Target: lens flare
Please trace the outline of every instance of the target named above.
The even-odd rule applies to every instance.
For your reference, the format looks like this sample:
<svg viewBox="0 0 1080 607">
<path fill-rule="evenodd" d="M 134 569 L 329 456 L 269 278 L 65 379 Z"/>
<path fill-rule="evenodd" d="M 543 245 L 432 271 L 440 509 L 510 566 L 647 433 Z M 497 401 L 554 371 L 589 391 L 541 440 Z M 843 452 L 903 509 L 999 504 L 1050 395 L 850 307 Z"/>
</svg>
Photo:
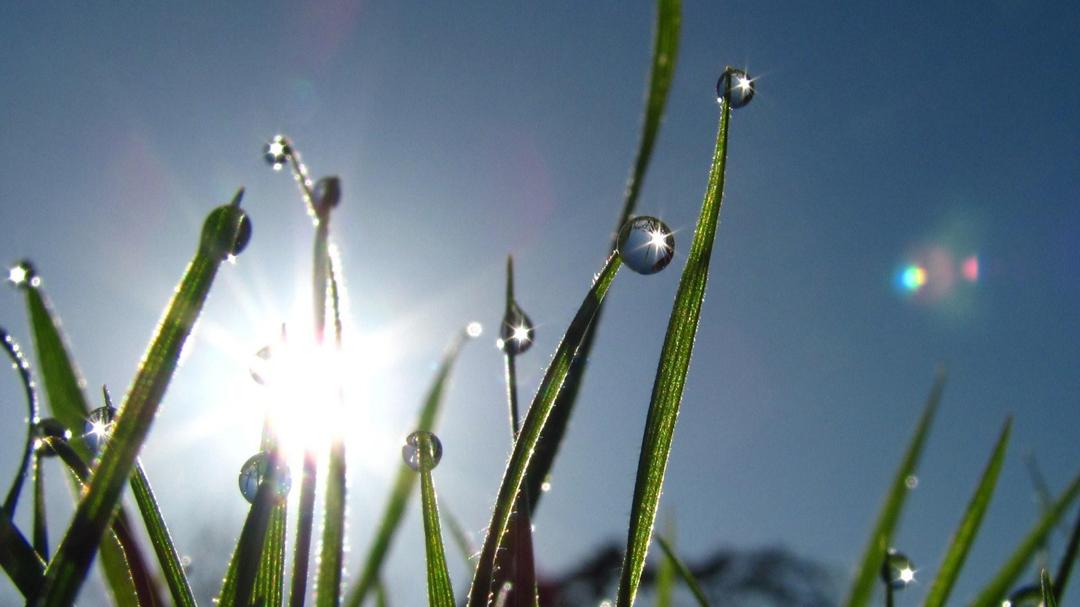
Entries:
<svg viewBox="0 0 1080 607">
<path fill-rule="evenodd" d="M 965 280 L 973 283 L 978 281 L 980 273 L 979 258 L 975 255 L 970 255 L 962 261 L 961 268 L 961 273 Z"/>
<path fill-rule="evenodd" d="M 909 293 L 916 293 L 926 285 L 927 281 L 927 273 L 926 268 L 915 264 L 910 264 L 902 268 L 898 276 L 898 281 L 903 290 Z"/>
</svg>

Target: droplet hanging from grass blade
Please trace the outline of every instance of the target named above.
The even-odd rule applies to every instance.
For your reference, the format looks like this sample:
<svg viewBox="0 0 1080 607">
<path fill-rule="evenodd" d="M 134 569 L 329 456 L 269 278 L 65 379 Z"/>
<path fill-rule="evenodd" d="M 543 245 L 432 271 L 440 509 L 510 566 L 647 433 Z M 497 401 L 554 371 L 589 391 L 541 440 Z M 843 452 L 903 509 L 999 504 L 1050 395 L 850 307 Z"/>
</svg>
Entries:
<svg viewBox="0 0 1080 607">
<path fill-rule="evenodd" d="M 624 263 L 633 271 L 644 275 L 653 274 L 667 267 L 673 258 L 675 243 L 673 234 L 666 224 L 652 216 L 640 216 L 627 221 L 620 230 L 617 242 L 617 248 Z"/>
<path fill-rule="evenodd" d="M 249 458 L 243 465 L 238 480 L 240 490 L 242 495 L 249 503 L 253 503 L 257 495 L 259 486 L 270 472 L 270 456 L 263 451 Z M 291 476 L 287 465 L 279 462 L 275 475 L 276 479 L 275 493 L 279 499 L 284 499 L 288 494 L 291 488 Z"/>
<path fill-rule="evenodd" d="M 264 146 L 264 158 L 274 171 L 280 171 L 292 153 L 291 146 L 286 138 L 282 135 L 277 135 Z"/>
<path fill-rule="evenodd" d="M 1042 592 L 1038 585 L 1026 585 L 1015 590 L 1006 600 L 1002 602 L 1002 607 L 1044 607 Z"/>
<path fill-rule="evenodd" d="M 35 451 L 40 455 L 49 457 L 57 455 L 55 451 L 48 445 L 47 439 L 51 438 L 61 440 L 66 442 L 71 438 L 72 432 L 57 419 L 49 417 L 38 420 L 34 426 L 35 437 L 34 444 Z"/>
<path fill-rule="evenodd" d="M 914 581 L 916 572 L 914 564 L 906 555 L 891 548 L 882 564 L 881 575 L 882 581 L 891 589 L 901 590 L 905 588 Z"/>
<path fill-rule="evenodd" d="M 730 107 L 734 109 L 743 107 L 751 101 L 755 94 L 755 87 L 753 81 L 745 71 L 737 68 L 728 67 L 719 78 L 716 85 L 717 101 L 726 100 Z"/>
<path fill-rule="evenodd" d="M 496 346 L 505 353 L 515 355 L 524 353 L 533 345 L 535 329 L 530 317 L 514 302 L 502 321 L 499 338 L 496 342 Z"/>
<path fill-rule="evenodd" d="M 420 472 L 423 460 L 423 449 L 427 449 L 431 464 L 431 469 L 435 468 L 441 460 L 443 450 L 440 439 L 433 433 L 424 431 L 415 431 L 408 436 L 402 448 L 402 459 L 412 470 Z"/>
<path fill-rule="evenodd" d="M 18 262 L 8 270 L 8 282 L 18 288 L 37 288 L 40 284 L 40 278 L 37 274 L 35 268 L 29 260 L 23 259 Z"/>
<path fill-rule="evenodd" d="M 320 216 L 327 214 L 330 210 L 338 206 L 341 196 L 341 190 L 340 179 L 336 176 L 327 176 L 319 179 L 314 185 L 312 198 L 316 213 Z"/>
<path fill-rule="evenodd" d="M 100 451 L 112 432 L 117 411 L 114 407 L 106 405 L 93 410 L 88 416 L 84 428 L 83 440 L 92 453 L 96 453 Z"/>
</svg>

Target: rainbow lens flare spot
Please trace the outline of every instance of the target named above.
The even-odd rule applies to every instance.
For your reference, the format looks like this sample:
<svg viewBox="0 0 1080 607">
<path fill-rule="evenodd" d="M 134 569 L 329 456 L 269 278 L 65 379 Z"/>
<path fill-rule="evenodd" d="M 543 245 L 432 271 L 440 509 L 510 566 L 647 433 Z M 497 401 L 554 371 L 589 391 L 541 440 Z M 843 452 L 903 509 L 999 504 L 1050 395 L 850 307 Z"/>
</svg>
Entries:
<svg viewBox="0 0 1080 607">
<path fill-rule="evenodd" d="M 924 267 L 917 265 L 908 265 L 901 269 L 898 277 L 900 286 L 906 291 L 910 293 L 918 292 L 927 283 L 927 272 Z"/>
<path fill-rule="evenodd" d="M 965 280 L 971 282 L 975 282 L 978 280 L 980 272 L 979 260 L 977 256 L 971 255 L 963 260 L 961 264 L 961 273 Z"/>
</svg>

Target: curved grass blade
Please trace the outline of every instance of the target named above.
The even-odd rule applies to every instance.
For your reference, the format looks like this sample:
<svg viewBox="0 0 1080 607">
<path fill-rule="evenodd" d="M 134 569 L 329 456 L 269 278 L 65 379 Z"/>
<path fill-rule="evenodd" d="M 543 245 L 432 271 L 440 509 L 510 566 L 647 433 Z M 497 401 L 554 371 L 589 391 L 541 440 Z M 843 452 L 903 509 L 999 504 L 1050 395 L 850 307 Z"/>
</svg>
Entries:
<svg viewBox="0 0 1080 607">
<path fill-rule="evenodd" d="M 142 515 L 143 521 L 168 587 L 174 604 L 180 607 L 195 607 L 196 603 L 182 564 L 147 477 L 140 463 L 136 460 L 134 472 L 130 480 L 132 494 Z"/>
<path fill-rule="evenodd" d="M 1072 502 L 1080 493 L 1080 474 L 1078 474 L 1059 498 L 1053 502 L 1048 510 L 1036 523 L 987 585 L 981 591 L 971 605 L 978 606 L 997 604 L 1007 595 L 1009 589 L 1023 573 L 1042 540 L 1050 533 Z"/>
<path fill-rule="evenodd" d="M 1063 554 L 1056 574 L 1054 578 L 1054 589 L 1055 597 L 1058 602 L 1062 601 L 1065 588 L 1076 560 L 1078 549 L 1080 549 L 1080 513 L 1078 513 L 1076 521 L 1071 532 L 1067 546 Z"/>
<path fill-rule="evenodd" d="M 48 566 L 42 604 L 51 607 L 70 605 L 86 576 L 94 554 L 117 507 L 125 484 L 131 475 L 138 452 L 148 433 L 170 379 L 176 368 L 180 352 L 204 303 L 221 262 L 239 249 L 245 217 L 239 207 L 242 188 L 230 204 L 215 209 L 204 224 L 199 248 L 177 288 L 142 362 L 115 422 L 112 437 L 106 444 L 96 471 L 95 480 L 81 499 L 56 556 Z"/>
<path fill-rule="evenodd" d="M 948 549 L 924 603 L 924 607 L 937 607 L 944 605 L 964 563 L 969 549 L 978 531 L 983 517 L 992 497 L 1002 466 L 1012 427 L 1012 420 L 1010 416 L 1007 420 L 986 467 Z"/>
<path fill-rule="evenodd" d="M 609 256 L 570 324 L 555 352 L 528 410 L 505 472 L 471 586 L 467 606 L 472 607 L 486 606 L 490 598 L 490 587 L 495 556 L 502 537 L 508 528 L 515 503 L 524 483 L 527 466 L 541 439 L 571 365 L 598 308 L 603 300 L 621 265 L 621 257 L 615 252 Z M 551 440 L 547 434 L 543 440 Z"/>
<path fill-rule="evenodd" d="M 0 511 L 0 565 L 5 571 L 23 596 L 28 599 L 35 597 L 44 581 L 45 562 L 16 527 L 5 512 Z"/>
<path fill-rule="evenodd" d="M 709 607 L 709 602 L 702 589 L 693 574 L 685 564 L 675 553 L 673 548 L 663 536 L 657 535 L 654 536 L 661 548 L 666 558 L 664 563 L 670 563 L 686 584 L 695 598 L 700 607 Z"/>
<path fill-rule="evenodd" d="M 17 372 L 24 390 L 28 410 L 26 439 L 24 445 L 22 458 L 3 505 L 3 511 L 9 518 L 14 517 L 19 496 L 29 470 L 33 453 L 34 425 L 39 416 L 39 407 L 30 365 L 22 353 L 20 346 L 8 332 L 0 326 L 0 343 L 12 362 L 13 367 Z"/>
<path fill-rule="evenodd" d="M 1052 582 L 1046 569 L 1041 569 L 1040 583 L 1044 607 L 1057 607 L 1056 591 Z"/>
<path fill-rule="evenodd" d="M 939 368 L 923 411 L 900 465 L 894 477 L 872 533 L 844 604 L 848 607 L 862 607 L 867 605 L 899 519 L 900 514 L 908 493 L 907 478 L 915 473 L 943 392 L 946 378 L 944 370 Z"/>
<path fill-rule="evenodd" d="M 722 200 L 731 109 L 726 101 L 722 101 L 715 150 L 701 212 L 677 291 L 660 357 L 642 442 L 625 552 L 616 605 L 628 607 L 634 603 L 652 534 L 668 459 L 705 293 L 710 261 Z"/>
<path fill-rule="evenodd" d="M 624 196 L 624 200 L 609 249 L 614 249 L 618 231 L 634 212 L 660 126 L 674 74 L 678 52 L 681 23 L 681 0 L 658 0 L 653 42 L 652 62 L 648 79 L 646 108 L 638 147 Z M 577 354 L 579 360 L 572 366 L 565 380 L 559 401 L 546 425 L 545 440 L 538 445 L 527 473 L 526 485 L 530 499 L 530 511 L 535 511 L 542 492 L 541 487 L 550 473 L 582 383 L 586 367 L 603 308 L 597 311 Z"/>
<path fill-rule="evenodd" d="M 416 481 L 416 473 L 405 464 L 401 463 L 372 544 L 368 551 L 363 567 L 355 584 L 348 593 L 345 604 L 351 607 L 360 607 L 378 582 L 381 570 L 393 539 L 399 527 Z M 443 358 L 422 404 L 415 428 L 424 431 L 433 431 L 442 406 L 450 375 L 462 347 L 468 337 L 463 330 L 454 339 Z"/>
<path fill-rule="evenodd" d="M 454 595 L 448 571 L 441 532 L 437 501 L 432 476 L 432 469 L 435 465 L 432 455 L 433 448 L 430 443 L 433 435 L 425 434 L 420 436 L 419 453 L 421 495 L 427 562 L 427 576 L 429 607 L 455 607 Z"/>
</svg>

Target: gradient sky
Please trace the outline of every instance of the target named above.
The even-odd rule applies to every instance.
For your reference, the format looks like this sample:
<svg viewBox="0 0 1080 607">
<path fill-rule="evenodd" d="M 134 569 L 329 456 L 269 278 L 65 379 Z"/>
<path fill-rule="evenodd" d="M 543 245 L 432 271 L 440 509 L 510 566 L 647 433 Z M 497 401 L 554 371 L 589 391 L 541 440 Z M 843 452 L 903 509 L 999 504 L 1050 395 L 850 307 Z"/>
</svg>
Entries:
<svg viewBox="0 0 1080 607">
<path fill-rule="evenodd" d="M 499 354 L 490 334 L 501 316 L 504 256 L 516 256 L 518 300 L 538 325 L 536 346 L 519 361 L 523 399 L 530 398 L 547 360 L 604 258 L 639 130 L 653 16 L 650 3 L 599 3 L 403 3 L 162 6 L 5 3 L 0 9 L 1 259 L 35 261 L 93 393 L 102 382 L 121 393 L 194 246 L 203 216 L 244 184 L 255 237 L 237 264 L 221 272 L 185 364 L 175 378 L 142 456 L 180 550 L 192 556 L 195 582 L 215 589 L 248 506 L 235 488 L 238 467 L 257 449 L 261 420 L 247 358 L 272 337 L 282 319 L 307 318 L 311 231 L 290 179 L 266 168 L 261 145 L 278 131 L 291 135 L 315 175 L 340 174 L 345 195 L 334 222 L 349 292 L 353 343 L 365 353 L 360 427 L 350 428 L 350 579 L 355 577 L 411 421 L 443 346 L 466 321 L 481 320 L 489 330 L 461 359 L 440 430 L 446 454 L 435 476 L 442 502 L 476 532 L 485 526 L 509 448 Z M 744 66 L 759 78 L 757 98 L 733 116 L 725 197 L 707 296 L 661 507 L 678 521 L 681 550 L 690 559 L 718 546 L 782 545 L 847 573 L 859 555 L 939 362 L 947 363 L 951 381 L 896 543 L 921 566 L 909 605 L 924 593 L 1007 414 L 1016 415 L 1013 439 L 999 488 L 954 597 L 959 603 L 989 578 L 1038 513 L 1023 457 L 1034 453 L 1055 492 L 1080 470 L 1080 79 L 1080 4 L 1011 0 L 978 3 L 781 3 L 759 2 L 686 2 L 677 77 L 638 211 L 662 217 L 677 233 L 676 261 L 655 277 L 622 273 L 612 290 L 585 388 L 536 525 L 540 572 L 559 573 L 604 539 L 624 537 L 643 423 L 663 332 L 702 197 L 718 114 L 712 86 L 725 64 Z M 423 602 L 420 521 L 413 506 L 385 577 L 403 606 Z M 22 440 L 24 407 L 14 373 L 0 378 L 0 472 L 12 475 Z M 30 348 L 21 297 L 9 288 L 0 297 L 0 322 Z M 59 468 L 51 466 L 54 539 L 67 513 Z M 908 263 L 926 266 L 926 285 L 905 293 L 896 277 Z M 470 576 L 452 556 L 452 581 L 463 592 Z M 977 280 L 964 278 L 963 261 L 978 259 Z M 98 605 L 100 589 L 91 585 L 79 605 Z M 16 600 L 13 586 L 3 578 L 0 604 Z M 27 502 L 17 520 L 28 529 Z"/>
</svg>

